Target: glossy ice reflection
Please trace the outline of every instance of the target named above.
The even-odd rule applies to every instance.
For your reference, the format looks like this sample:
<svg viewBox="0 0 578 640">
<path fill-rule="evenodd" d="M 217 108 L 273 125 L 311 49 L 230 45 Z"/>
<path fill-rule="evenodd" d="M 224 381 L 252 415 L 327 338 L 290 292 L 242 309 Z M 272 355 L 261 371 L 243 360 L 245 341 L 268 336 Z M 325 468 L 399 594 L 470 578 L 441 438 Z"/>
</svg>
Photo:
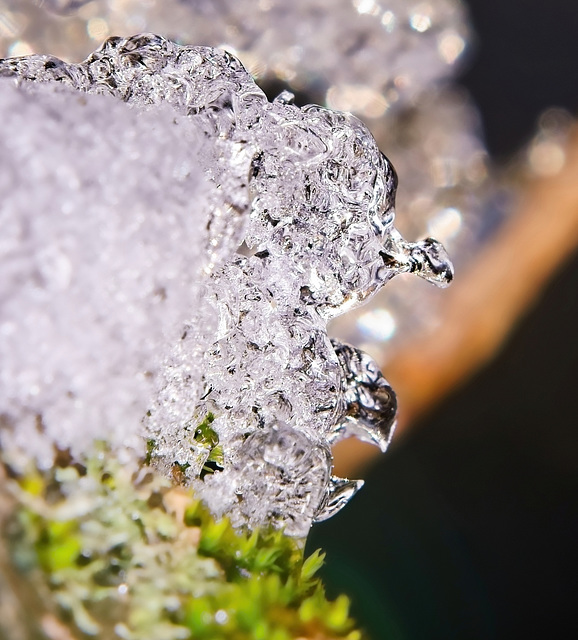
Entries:
<svg viewBox="0 0 578 640">
<path fill-rule="evenodd" d="M 53 57 L 37 56 L 0 61 L 0 75 L 17 81 L 23 96 L 55 87 L 121 103 L 155 114 L 174 110 L 171 127 L 181 119 L 204 142 L 195 159 L 208 187 L 200 249 L 199 280 L 178 325 L 178 337 L 169 350 L 157 345 L 147 370 L 156 390 L 147 404 L 139 404 L 149 442 L 149 455 L 163 469 L 193 483 L 217 515 L 226 513 L 238 527 L 273 523 L 295 536 L 304 536 L 313 520 L 324 519 L 339 510 L 362 484 L 332 476 L 331 443 L 352 434 L 385 450 L 394 431 L 396 410 L 395 394 L 371 358 L 358 349 L 327 338 L 327 320 L 361 304 L 399 273 L 414 274 L 439 286 L 447 286 L 454 272 L 443 246 L 431 237 L 416 243 L 405 241 L 393 225 L 397 176 L 366 127 L 354 116 L 313 105 L 297 108 L 286 93 L 271 103 L 234 56 L 213 48 L 180 46 L 155 35 L 145 34 L 125 39 L 111 38 L 82 64 L 67 64 Z M 65 289 L 76 279 L 79 296 L 92 291 L 99 271 L 83 270 L 58 247 L 39 254 L 45 290 Z M 4 396 L 2 410 L 14 427 L 49 414 L 51 385 L 40 380 L 41 401 L 34 405 L 17 383 L 12 396 Z M 44 363 L 64 362 L 72 380 L 83 379 L 91 368 L 66 362 L 66 354 L 55 341 L 45 340 Z M 2 361 L 5 380 L 25 378 L 34 368 L 23 370 L 11 350 Z M 146 250 L 133 258 L 127 274 L 156 273 Z M 119 333 L 131 335 L 131 322 L 146 321 L 146 307 L 135 304 L 134 314 Z M 106 229 L 111 239 L 132 248 L 132 240 L 122 227 Z M 88 413 L 109 399 L 85 397 L 82 403 Z M 148 220 L 145 209 L 130 227 L 138 233 Z M 8 304 L 6 322 L 17 320 L 20 307 Z M 165 285 L 151 291 L 161 302 L 169 290 Z M 5 296 L 11 304 L 22 287 L 15 286 Z M 81 242 L 83 227 L 70 234 L 71 242 Z M 133 149 L 132 162 L 138 168 L 141 153 Z M 155 252 L 154 232 L 150 231 L 149 251 Z M 104 414 L 110 430 L 115 428 L 114 418 Z M 187 172 L 172 172 L 187 184 Z M 38 333 L 54 331 L 49 321 Z M 13 284 L 23 279 L 16 269 Z M 248 256 L 236 251 L 245 244 Z M 176 246 L 188 240 L 175 237 Z M 109 352 L 121 355 L 115 345 Z"/>
</svg>

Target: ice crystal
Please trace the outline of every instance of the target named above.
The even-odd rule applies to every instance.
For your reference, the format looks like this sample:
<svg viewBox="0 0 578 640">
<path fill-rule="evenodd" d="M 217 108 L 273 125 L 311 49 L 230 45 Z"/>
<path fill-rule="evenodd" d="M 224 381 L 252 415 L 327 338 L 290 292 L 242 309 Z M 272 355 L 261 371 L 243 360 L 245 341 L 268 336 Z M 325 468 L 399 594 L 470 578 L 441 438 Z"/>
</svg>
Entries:
<svg viewBox="0 0 578 640">
<path fill-rule="evenodd" d="M 217 0 L 90 0 L 0 0 L 9 28 L 0 31 L 0 51 L 30 43 L 37 50 L 59 51 L 69 59 L 87 55 L 98 33 L 128 35 L 138 28 L 166 34 L 180 41 L 216 46 L 222 44 L 240 57 L 260 79 L 281 81 L 322 101 L 326 99 L 333 108 L 355 112 L 369 118 L 381 116 L 392 107 L 410 103 L 427 87 L 449 75 L 460 63 L 470 34 L 463 3 L 458 0 L 309 0 Z"/>
<path fill-rule="evenodd" d="M 176 464 L 181 480 L 197 482 L 197 489 L 216 514 L 227 513 L 237 527 L 268 522 L 283 525 L 291 535 L 305 535 L 312 521 L 327 518 L 344 505 L 361 483 L 332 477 L 330 445 L 340 438 L 355 434 L 386 449 L 394 424 L 395 396 L 370 358 L 357 350 L 328 340 L 327 320 L 361 303 L 399 272 L 413 272 L 441 286 L 451 281 L 452 269 L 441 245 L 431 239 L 408 244 L 393 227 L 396 174 L 364 125 L 351 115 L 316 106 L 296 107 L 286 92 L 270 103 L 236 58 L 226 52 L 204 47 L 178 46 L 159 37 L 147 34 L 126 39 L 111 38 L 82 64 L 68 64 L 43 55 L 0 62 L 0 75 L 16 77 L 21 83 L 57 83 L 88 93 L 111 94 L 139 108 L 169 104 L 203 135 L 207 152 L 195 154 L 201 169 L 216 192 L 201 229 L 207 229 L 204 295 L 185 304 L 181 337 L 164 358 L 157 397 L 142 409 L 152 458 L 169 471 Z M 197 481 L 209 464 L 212 472 Z"/>
<path fill-rule="evenodd" d="M 486 167 L 488 161 L 475 108 L 462 91 L 451 90 L 451 79 L 467 57 L 471 35 L 466 8 L 460 0 L 284 0 L 77 0 L 0 0 L 0 13 L 9 28 L 0 31 L 0 56 L 50 52 L 66 60 L 82 60 L 107 34 L 130 35 L 137 31 L 162 33 L 176 41 L 222 47 L 235 54 L 271 96 L 278 86 L 298 92 L 300 101 L 317 102 L 335 110 L 348 111 L 363 119 L 402 177 L 396 200 L 397 223 L 403 236 L 413 239 L 431 235 L 442 241 L 460 268 L 470 261 L 504 219 L 503 197 L 495 192 Z M 439 322 L 445 299 L 442 293 L 416 280 L 403 279 L 387 287 L 368 304 L 331 324 L 330 331 L 344 341 L 361 346 L 384 363 L 417 335 L 431 334 Z"/>
<path fill-rule="evenodd" d="M 46 467 L 53 461 L 52 443 L 82 454 L 90 437 L 142 449 L 140 421 L 154 391 L 160 352 L 170 343 L 187 307 L 194 305 L 197 274 L 209 261 L 210 239 L 205 228 L 212 201 L 221 197 L 205 180 L 195 158 L 204 153 L 201 133 L 185 118 L 175 118 L 175 111 L 131 109 L 112 97 L 82 94 L 29 83 L 17 88 L 11 80 L 0 79 L 0 184 L 2 189 L 0 255 L 0 414 L 4 423 L 19 425 L 15 431 L 3 430 L 1 436 L 15 438 Z"/>
</svg>

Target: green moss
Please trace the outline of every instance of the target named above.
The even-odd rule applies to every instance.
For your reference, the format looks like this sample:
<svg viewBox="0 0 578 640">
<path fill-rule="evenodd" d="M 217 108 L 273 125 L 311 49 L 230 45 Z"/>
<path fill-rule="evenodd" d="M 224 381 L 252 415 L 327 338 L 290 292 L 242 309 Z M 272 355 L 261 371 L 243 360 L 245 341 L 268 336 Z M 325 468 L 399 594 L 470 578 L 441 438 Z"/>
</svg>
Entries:
<svg viewBox="0 0 578 640">
<path fill-rule="evenodd" d="M 150 465 L 152 461 L 157 445 L 156 441 L 153 439 L 148 439 L 146 443 L 145 464 Z"/>
<path fill-rule="evenodd" d="M 122 463 L 103 448 L 82 465 L 82 473 L 74 465 L 40 473 L 35 469 L 10 481 L 18 499 L 17 526 L 11 540 L 13 561 L 34 580 L 42 581 L 41 592 L 47 585 L 64 622 L 69 617 L 77 634 L 136 640 L 168 640 L 190 638 L 217 640 L 274 640 L 340 638 L 358 640 L 362 637 L 349 617 L 349 602 L 344 596 L 330 603 L 316 574 L 324 559 L 319 551 L 304 559 L 302 540 L 291 539 L 276 529 L 241 533 L 233 529 L 227 518 L 216 521 L 192 492 L 176 486 L 149 467 Z M 198 429 L 205 442 L 217 447 L 211 432 L 209 415 Z"/>
<path fill-rule="evenodd" d="M 215 430 L 210 426 L 214 421 L 215 417 L 210 411 L 201 423 L 197 427 L 194 434 L 194 439 L 207 448 L 212 448 L 219 444 L 219 437 Z"/>
<path fill-rule="evenodd" d="M 219 437 L 217 433 L 211 426 L 215 418 L 213 414 L 209 412 L 204 419 L 196 428 L 194 432 L 194 440 L 209 452 L 202 468 L 200 476 L 203 479 L 206 475 L 222 469 L 224 457 L 222 448 L 219 444 Z"/>
</svg>

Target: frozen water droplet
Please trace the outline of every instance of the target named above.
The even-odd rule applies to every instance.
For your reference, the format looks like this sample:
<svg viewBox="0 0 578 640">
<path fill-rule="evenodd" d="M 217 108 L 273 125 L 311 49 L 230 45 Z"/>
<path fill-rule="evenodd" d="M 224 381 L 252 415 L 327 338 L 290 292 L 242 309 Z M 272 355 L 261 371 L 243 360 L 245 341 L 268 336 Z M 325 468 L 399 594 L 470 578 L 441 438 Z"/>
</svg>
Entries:
<svg viewBox="0 0 578 640">
<path fill-rule="evenodd" d="M 336 476 L 331 476 L 325 497 L 319 509 L 314 518 L 314 522 L 321 522 L 331 517 L 340 511 L 351 499 L 364 484 L 364 480 L 352 480 L 340 478 Z"/>
<path fill-rule="evenodd" d="M 427 238 L 412 246 L 411 251 L 411 258 L 414 262 L 415 266 L 413 270 L 417 275 L 438 286 L 445 287 L 449 285 L 453 279 L 454 273 L 453 266 L 445 249 L 439 242 L 431 238 Z"/>
<path fill-rule="evenodd" d="M 295 95 L 291 92 L 287 90 L 283 90 L 274 100 L 274 102 L 284 104 L 286 105 L 293 104 L 295 100 Z"/>
<path fill-rule="evenodd" d="M 442 288 L 448 286 L 453 279 L 454 273 L 453 266 L 442 244 L 430 237 L 415 243 L 405 241 L 396 229 L 392 229 L 384 244 L 384 248 L 381 255 L 385 269 L 385 278 L 391 278 L 393 273 L 413 273 L 426 280 Z"/>
<path fill-rule="evenodd" d="M 197 483 L 196 487 L 198 492 L 218 515 L 227 514 L 235 526 L 256 526 L 265 523 L 283 527 L 289 535 L 301 537 L 306 535 L 320 503 L 325 499 L 325 494 L 330 480 L 331 458 L 329 451 L 324 445 L 312 441 L 302 432 L 285 424 L 274 424 L 256 431 L 240 444 L 235 462 L 226 473 L 215 474 L 206 483 Z"/>
<path fill-rule="evenodd" d="M 341 422 L 335 427 L 334 439 L 339 440 L 347 437 L 354 436 L 363 441 L 378 446 L 382 451 L 386 450 L 390 442 L 396 423 L 397 403 L 395 393 L 383 376 L 374 360 L 359 349 L 332 339 L 332 343 L 335 349 L 342 371 L 343 394 L 345 402 L 345 409 Z"/>
</svg>

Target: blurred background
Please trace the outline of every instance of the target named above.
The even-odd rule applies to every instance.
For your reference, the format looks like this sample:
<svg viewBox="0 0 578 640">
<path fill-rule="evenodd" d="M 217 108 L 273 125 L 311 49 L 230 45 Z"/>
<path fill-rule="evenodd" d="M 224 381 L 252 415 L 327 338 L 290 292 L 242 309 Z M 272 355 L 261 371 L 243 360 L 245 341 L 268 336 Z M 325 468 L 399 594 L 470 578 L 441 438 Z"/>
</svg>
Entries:
<svg viewBox="0 0 578 640">
<path fill-rule="evenodd" d="M 328 551 L 324 575 L 330 593 L 346 592 L 352 597 L 354 613 L 374 639 L 482 639 L 560 637 L 578 632 L 574 606 L 577 599 L 578 481 L 578 421 L 574 407 L 578 365 L 578 136 L 573 118 L 578 111 L 578 6 L 574 0 L 416 0 L 92 0 L 0 0 L 0 56 L 51 53 L 68 60 L 82 60 L 108 36 L 153 31 L 182 42 L 224 46 L 239 56 L 271 98 L 285 88 L 295 93 L 297 104 L 314 102 L 353 112 L 365 121 L 397 168 L 400 180 L 397 224 L 409 241 L 432 234 L 444 242 L 456 263 L 456 280 L 446 292 L 401 275 L 365 307 L 334 322 L 332 334 L 360 346 L 376 358 L 399 395 L 399 430 L 387 455 L 351 440 L 335 448 L 337 473 L 366 479 L 366 486 L 340 515 L 314 527 L 307 545 Z"/>
<path fill-rule="evenodd" d="M 578 630 L 575 606 L 578 594 L 578 422 L 575 397 L 578 367 L 578 256 L 569 247 L 542 286 L 539 282 L 525 309 L 521 309 L 497 355 L 472 377 L 464 376 L 437 407 L 413 422 L 386 455 L 365 470 L 366 485 L 350 506 L 334 519 L 313 528 L 310 548 L 321 546 L 329 552 L 325 575 L 333 590 L 348 589 L 354 596 L 356 612 L 375 638 L 430 639 L 574 638 Z M 574 114 L 578 111 L 578 5 L 570 0 L 516 2 L 512 0 L 469 0 L 468 5 L 476 39 L 475 50 L 457 82 L 468 90 L 480 111 L 485 140 L 494 167 L 508 168 L 523 148 L 531 148 L 531 139 L 554 105 Z M 524 241 L 539 245 L 552 227 L 564 225 L 563 218 L 571 212 L 576 219 L 578 175 L 576 166 L 567 170 L 567 186 L 534 175 L 527 178 L 511 202 L 526 214 L 539 198 L 541 221 Z M 503 264 L 501 286 L 508 287 L 509 269 L 530 248 L 513 240 L 509 263 Z M 527 275 L 516 270 L 515 277 L 533 279 L 533 258 Z M 578 239 L 575 224 L 570 231 L 572 248 Z"/>
</svg>

